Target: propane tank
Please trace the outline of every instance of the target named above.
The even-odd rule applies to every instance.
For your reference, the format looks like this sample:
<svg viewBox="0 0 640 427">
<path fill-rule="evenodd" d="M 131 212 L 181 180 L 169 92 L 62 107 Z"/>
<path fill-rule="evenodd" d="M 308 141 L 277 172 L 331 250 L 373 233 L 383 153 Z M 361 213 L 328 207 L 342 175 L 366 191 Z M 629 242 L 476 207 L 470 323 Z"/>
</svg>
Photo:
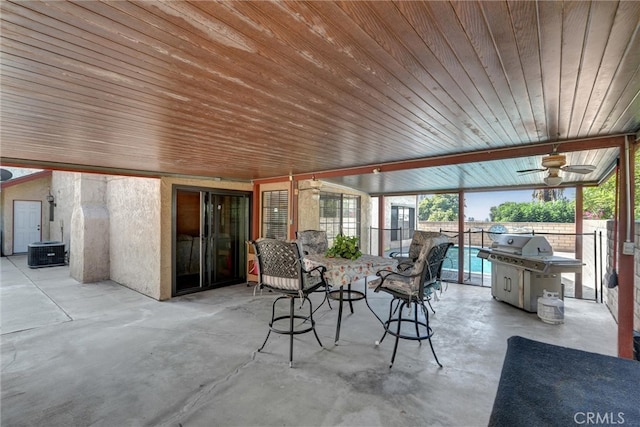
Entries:
<svg viewBox="0 0 640 427">
<path fill-rule="evenodd" d="M 558 293 L 544 290 L 542 297 L 539 297 L 537 303 L 537 315 L 543 322 L 551 324 L 559 324 L 564 323 L 564 302 L 558 298 Z"/>
</svg>

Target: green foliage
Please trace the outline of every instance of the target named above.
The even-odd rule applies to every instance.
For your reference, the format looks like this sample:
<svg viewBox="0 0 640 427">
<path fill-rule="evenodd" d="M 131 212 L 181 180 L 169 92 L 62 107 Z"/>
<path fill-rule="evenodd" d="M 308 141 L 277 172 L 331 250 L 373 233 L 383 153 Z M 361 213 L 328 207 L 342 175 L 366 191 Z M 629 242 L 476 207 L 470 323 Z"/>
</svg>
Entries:
<svg viewBox="0 0 640 427">
<path fill-rule="evenodd" d="M 585 188 L 583 192 L 583 199 L 584 219 L 610 219 L 614 217 L 615 195 L 615 175 L 612 175 L 610 178 L 598 187 L 593 187 Z M 636 192 L 639 190 L 636 186 Z"/>
<path fill-rule="evenodd" d="M 454 194 L 439 194 L 425 198 L 419 203 L 418 210 L 418 216 L 420 221 L 455 221 L 458 217 L 458 195 Z"/>
<path fill-rule="evenodd" d="M 335 238 L 333 245 L 326 251 L 326 256 L 331 257 L 338 257 L 355 260 L 355 259 L 359 258 L 362 254 L 358 246 L 358 237 L 349 237 L 342 234 L 338 234 Z"/>
<path fill-rule="evenodd" d="M 597 187 L 589 187 L 584 189 L 583 194 L 584 219 L 612 219 L 614 215 L 615 199 L 615 174 L 612 174 L 607 181 Z M 635 200 L 634 218 L 638 218 L 640 214 L 640 150 L 636 150 L 634 159 L 635 163 L 635 175 L 634 177 L 635 187 L 634 202 Z"/>
<path fill-rule="evenodd" d="M 570 223 L 575 222 L 575 202 L 566 200 L 558 200 L 550 202 L 507 202 L 490 209 L 490 220 L 493 222 L 549 222 Z"/>
</svg>

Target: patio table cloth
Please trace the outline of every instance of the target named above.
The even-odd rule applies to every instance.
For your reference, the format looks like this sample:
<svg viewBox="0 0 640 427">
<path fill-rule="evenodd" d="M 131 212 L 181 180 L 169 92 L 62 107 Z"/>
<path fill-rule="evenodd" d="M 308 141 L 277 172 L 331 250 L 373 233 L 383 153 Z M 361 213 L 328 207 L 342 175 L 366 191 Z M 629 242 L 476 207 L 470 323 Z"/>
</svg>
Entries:
<svg viewBox="0 0 640 427">
<path fill-rule="evenodd" d="M 383 269 L 393 271 L 397 265 L 396 259 L 364 254 L 356 260 L 347 259 L 336 257 L 328 257 L 316 254 L 317 255 L 306 255 L 303 259 L 305 269 L 309 270 L 321 265 L 326 267 L 325 277 L 330 285 L 340 287 L 347 285 L 365 277 L 373 275 L 378 271 Z"/>
</svg>

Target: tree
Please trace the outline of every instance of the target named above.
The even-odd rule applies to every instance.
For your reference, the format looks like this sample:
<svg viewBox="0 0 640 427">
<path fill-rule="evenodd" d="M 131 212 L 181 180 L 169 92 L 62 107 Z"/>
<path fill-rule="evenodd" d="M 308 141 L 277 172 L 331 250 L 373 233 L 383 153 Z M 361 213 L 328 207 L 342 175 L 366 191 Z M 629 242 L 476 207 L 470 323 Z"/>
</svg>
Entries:
<svg viewBox="0 0 640 427">
<path fill-rule="evenodd" d="M 542 202 L 538 201 L 530 202 L 506 202 L 490 209 L 490 220 L 494 222 L 551 222 L 570 223 L 575 221 L 575 202 L 564 199 L 548 202 Z"/>
<path fill-rule="evenodd" d="M 490 220 L 498 222 L 527 222 L 531 221 L 570 222 L 575 221 L 575 203 L 567 201 L 563 194 L 563 189 L 539 189 L 532 192 L 533 203 L 515 203 L 509 202 L 490 209 Z M 615 195 L 615 173 L 599 186 L 585 188 L 583 192 L 583 218 L 588 219 L 610 219 L 614 217 Z M 635 150 L 634 157 L 636 172 L 634 177 L 635 187 L 635 219 L 640 215 L 640 150 Z"/>
<path fill-rule="evenodd" d="M 424 198 L 418 205 L 418 216 L 420 221 L 452 221 L 457 220 L 459 211 L 458 206 L 458 195 L 450 194 L 438 194 L 433 196 Z"/>
<path fill-rule="evenodd" d="M 613 174 L 604 183 L 596 187 L 585 188 L 583 192 L 583 214 L 585 219 L 612 219 L 614 215 L 615 199 L 615 174 Z M 636 150 L 634 155 L 635 167 L 635 174 L 634 178 L 635 186 L 635 213 L 634 218 L 639 218 L 640 196 L 640 150 Z"/>
<path fill-rule="evenodd" d="M 564 189 L 560 188 L 546 188 L 542 189 L 538 189 L 534 190 L 532 196 L 533 200 L 536 200 L 544 202 L 563 200 L 565 199 L 564 194 Z"/>
<path fill-rule="evenodd" d="M 615 195 L 615 176 L 612 176 L 600 186 L 585 188 L 583 192 L 583 215 L 585 219 L 610 219 L 614 217 Z"/>
</svg>

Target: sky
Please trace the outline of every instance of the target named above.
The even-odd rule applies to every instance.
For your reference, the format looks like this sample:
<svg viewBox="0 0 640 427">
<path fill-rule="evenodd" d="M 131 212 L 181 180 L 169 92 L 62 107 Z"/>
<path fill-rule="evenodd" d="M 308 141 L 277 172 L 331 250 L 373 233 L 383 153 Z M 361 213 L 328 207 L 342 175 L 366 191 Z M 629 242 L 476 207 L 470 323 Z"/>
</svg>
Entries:
<svg viewBox="0 0 640 427">
<path fill-rule="evenodd" d="M 531 202 L 532 198 L 533 190 L 518 190 L 514 191 L 478 192 L 480 193 L 469 192 L 465 193 L 465 199 L 466 203 L 465 212 L 466 218 L 474 218 L 475 221 L 483 221 L 489 219 L 490 208 L 505 202 Z M 566 188 L 563 195 L 568 199 L 572 201 L 575 197 L 575 189 L 571 188 Z"/>
</svg>

